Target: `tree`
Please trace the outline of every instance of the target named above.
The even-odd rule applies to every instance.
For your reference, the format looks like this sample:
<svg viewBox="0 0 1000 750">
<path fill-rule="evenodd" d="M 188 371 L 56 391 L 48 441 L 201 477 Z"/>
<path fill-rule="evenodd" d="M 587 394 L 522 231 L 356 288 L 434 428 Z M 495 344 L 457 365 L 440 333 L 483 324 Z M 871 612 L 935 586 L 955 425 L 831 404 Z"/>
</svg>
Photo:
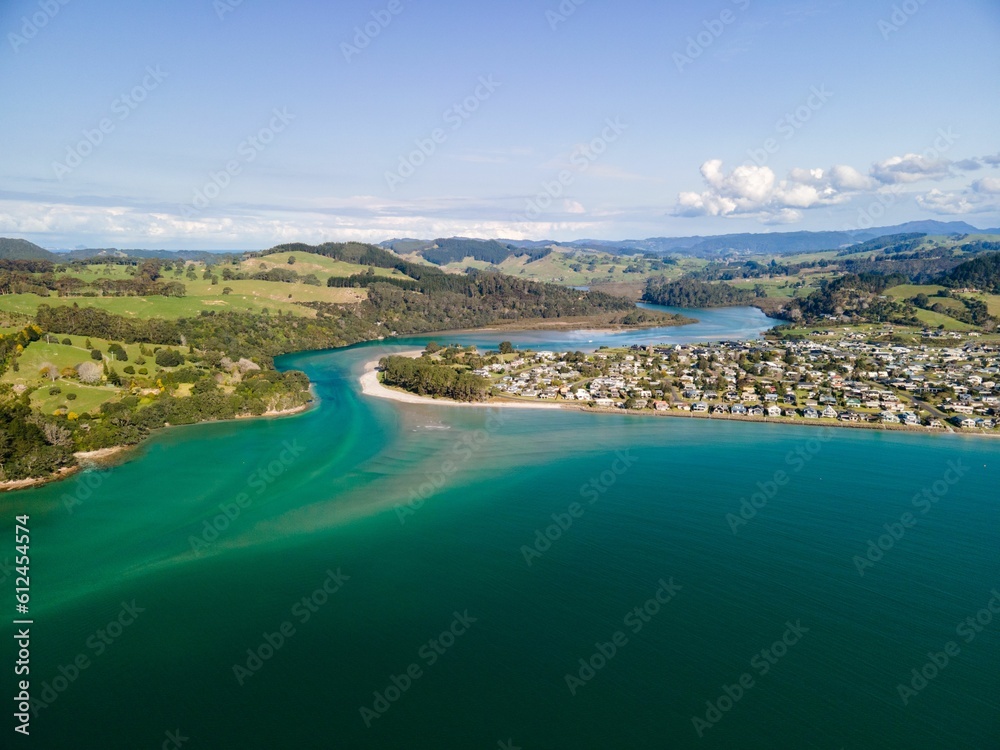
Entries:
<svg viewBox="0 0 1000 750">
<path fill-rule="evenodd" d="M 289 256 L 287 262 L 288 265 L 294 265 L 296 261 L 295 256 Z"/>
<path fill-rule="evenodd" d="M 91 384 L 99 382 L 103 374 L 103 368 L 94 362 L 84 362 L 76 366 L 77 373 L 81 382 Z"/>
<path fill-rule="evenodd" d="M 103 355 L 99 349 L 91 349 L 90 355 L 93 360 L 100 361 L 103 359 Z"/>
<path fill-rule="evenodd" d="M 499 345 L 499 350 L 500 354 L 510 354 L 514 352 L 513 344 L 509 341 L 502 341 Z"/>
<path fill-rule="evenodd" d="M 156 352 L 155 359 L 156 364 L 162 367 L 175 367 L 181 365 L 184 361 L 184 356 L 174 349 L 165 348 Z"/>
</svg>

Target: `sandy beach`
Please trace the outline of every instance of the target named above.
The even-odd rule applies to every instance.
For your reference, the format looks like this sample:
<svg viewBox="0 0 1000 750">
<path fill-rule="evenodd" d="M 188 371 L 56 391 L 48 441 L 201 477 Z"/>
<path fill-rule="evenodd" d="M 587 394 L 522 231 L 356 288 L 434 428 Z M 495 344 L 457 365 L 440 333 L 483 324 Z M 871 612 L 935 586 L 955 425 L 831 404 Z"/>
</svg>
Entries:
<svg viewBox="0 0 1000 750">
<path fill-rule="evenodd" d="M 365 365 L 365 371 L 360 380 L 362 387 L 362 391 L 365 395 L 410 404 L 428 404 L 438 406 L 505 408 L 561 410 L 562 406 L 552 403 L 538 403 L 495 400 L 482 402 L 460 402 L 447 399 L 437 399 L 429 397 L 425 397 L 399 390 L 388 388 L 379 382 L 377 370 L 378 361 L 374 360 Z"/>
</svg>

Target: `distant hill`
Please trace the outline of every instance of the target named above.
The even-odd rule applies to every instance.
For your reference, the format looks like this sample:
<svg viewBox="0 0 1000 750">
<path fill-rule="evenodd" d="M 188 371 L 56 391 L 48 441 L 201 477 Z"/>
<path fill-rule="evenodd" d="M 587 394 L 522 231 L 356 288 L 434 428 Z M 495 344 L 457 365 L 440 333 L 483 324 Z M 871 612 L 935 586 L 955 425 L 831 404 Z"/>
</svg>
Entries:
<svg viewBox="0 0 1000 750">
<path fill-rule="evenodd" d="M 927 220 L 865 230 L 776 232 L 770 233 L 743 233 L 712 236 L 660 237 L 616 241 L 584 239 L 567 242 L 503 240 L 472 240 L 461 237 L 446 241 L 409 239 L 384 241 L 381 245 L 402 254 L 416 252 L 427 258 L 425 250 L 443 242 L 479 243 L 484 246 L 491 243 L 508 247 L 536 250 L 552 247 L 583 250 L 589 249 L 618 254 L 632 255 L 643 253 L 670 254 L 713 259 L 735 254 L 788 255 L 842 249 L 890 235 L 917 234 L 946 236 L 956 234 L 993 234 L 998 230 L 981 230 L 964 222 L 945 222 Z"/>
<path fill-rule="evenodd" d="M 0 259 L 7 260 L 58 260 L 56 255 L 35 244 L 23 239 L 0 238 Z"/>
<path fill-rule="evenodd" d="M 239 252 L 220 252 L 201 250 L 185 250 L 177 251 L 109 248 L 88 248 L 73 250 L 65 253 L 51 254 L 55 260 L 82 260 L 108 258 L 124 258 L 178 260 L 217 263 L 226 261 L 234 257 L 242 257 L 243 253 Z"/>
<path fill-rule="evenodd" d="M 499 241 L 463 238 L 442 238 L 431 241 L 425 241 L 408 239 L 387 241 L 380 245 L 401 254 L 410 254 L 415 253 L 430 263 L 440 266 L 460 262 L 467 258 L 496 265 L 512 257 L 528 256 L 529 261 L 541 259 L 552 252 L 549 248 L 527 248 L 519 245 L 503 243 Z"/>
</svg>

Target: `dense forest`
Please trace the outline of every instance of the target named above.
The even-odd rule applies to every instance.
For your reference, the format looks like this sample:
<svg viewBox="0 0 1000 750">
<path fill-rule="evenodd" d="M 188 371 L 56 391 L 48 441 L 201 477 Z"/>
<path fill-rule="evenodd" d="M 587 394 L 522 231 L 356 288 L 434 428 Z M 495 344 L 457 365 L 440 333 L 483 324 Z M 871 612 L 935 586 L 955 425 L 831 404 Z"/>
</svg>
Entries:
<svg viewBox="0 0 1000 750">
<path fill-rule="evenodd" d="M 398 356 L 391 356 L 381 359 L 379 365 L 382 370 L 382 380 L 386 385 L 399 387 L 417 394 L 438 397 L 444 397 L 467 402 L 485 400 L 489 392 L 489 381 L 466 370 L 460 371 L 453 366 L 422 359 Z"/>
<path fill-rule="evenodd" d="M 711 284 L 690 278 L 684 278 L 674 281 L 668 281 L 662 277 L 648 279 L 642 296 L 643 300 L 650 303 L 674 307 L 695 308 L 704 308 L 751 304 L 759 295 L 752 291 L 736 288 L 727 284 Z"/>
<path fill-rule="evenodd" d="M 952 269 L 938 280 L 940 284 L 953 288 L 973 288 L 1000 295 L 1000 252 L 991 252 L 971 259 Z"/>
</svg>

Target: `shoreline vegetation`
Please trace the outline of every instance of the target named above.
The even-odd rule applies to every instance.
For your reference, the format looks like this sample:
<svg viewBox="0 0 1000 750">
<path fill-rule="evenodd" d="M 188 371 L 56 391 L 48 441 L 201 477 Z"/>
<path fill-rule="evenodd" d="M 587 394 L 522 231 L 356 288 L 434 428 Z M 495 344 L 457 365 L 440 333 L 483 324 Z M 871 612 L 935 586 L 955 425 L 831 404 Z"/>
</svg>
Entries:
<svg viewBox="0 0 1000 750">
<path fill-rule="evenodd" d="M 987 406 L 1000 401 L 997 395 L 987 395 L 996 382 L 986 383 L 979 402 L 967 397 L 965 384 L 982 385 L 979 375 L 961 375 L 958 366 L 947 367 L 944 382 L 928 383 L 922 364 L 934 356 L 929 347 L 882 349 L 876 344 L 846 343 L 850 361 L 834 347 L 816 349 L 812 343 L 739 341 L 705 345 L 634 346 L 618 350 L 602 347 L 588 356 L 581 352 L 516 351 L 508 342 L 502 342 L 499 351 L 480 354 L 474 347 L 442 347 L 432 342 L 422 351 L 409 351 L 367 363 L 361 381 L 363 394 L 409 404 L 574 410 L 585 412 L 818 426 L 905 432 L 938 433 L 1000 437 L 1000 410 Z M 985 344 L 970 344 L 965 358 L 982 364 L 1000 348 Z M 954 365 L 963 358 L 953 347 L 938 355 Z M 889 373 L 898 369 L 909 374 L 910 382 Z M 845 380 L 851 371 L 867 380 Z M 859 367 L 887 367 L 887 371 L 863 370 Z M 867 356 L 882 358 L 882 363 L 870 364 Z M 897 366 L 884 365 L 884 360 L 899 359 Z"/>
<path fill-rule="evenodd" d="M 50 475 L 11 480 L 0 481 L 0 493 L 36 487 L 64 480 L 88 468 L 115 466 L 130 460 L 130 456 L 142 445 L 143 441 L 133 444 L 119 445 L 87 451 L 77 451 L 72 454 L 76 461 L 75 465 L 62 467 Z M 169 429 L 173 427 L 190 426 L 210 423 L 254 419 L 270 419 L 294 416 L 311 410 L 319 403 L 315 396 L 311 402 L 281 410 L 268 410 L 261 414 L 241 414 L 228 419 L 203 420 L 192 424 L 178 425 L 165 424 L 161 429 Z"/>
</svg>

